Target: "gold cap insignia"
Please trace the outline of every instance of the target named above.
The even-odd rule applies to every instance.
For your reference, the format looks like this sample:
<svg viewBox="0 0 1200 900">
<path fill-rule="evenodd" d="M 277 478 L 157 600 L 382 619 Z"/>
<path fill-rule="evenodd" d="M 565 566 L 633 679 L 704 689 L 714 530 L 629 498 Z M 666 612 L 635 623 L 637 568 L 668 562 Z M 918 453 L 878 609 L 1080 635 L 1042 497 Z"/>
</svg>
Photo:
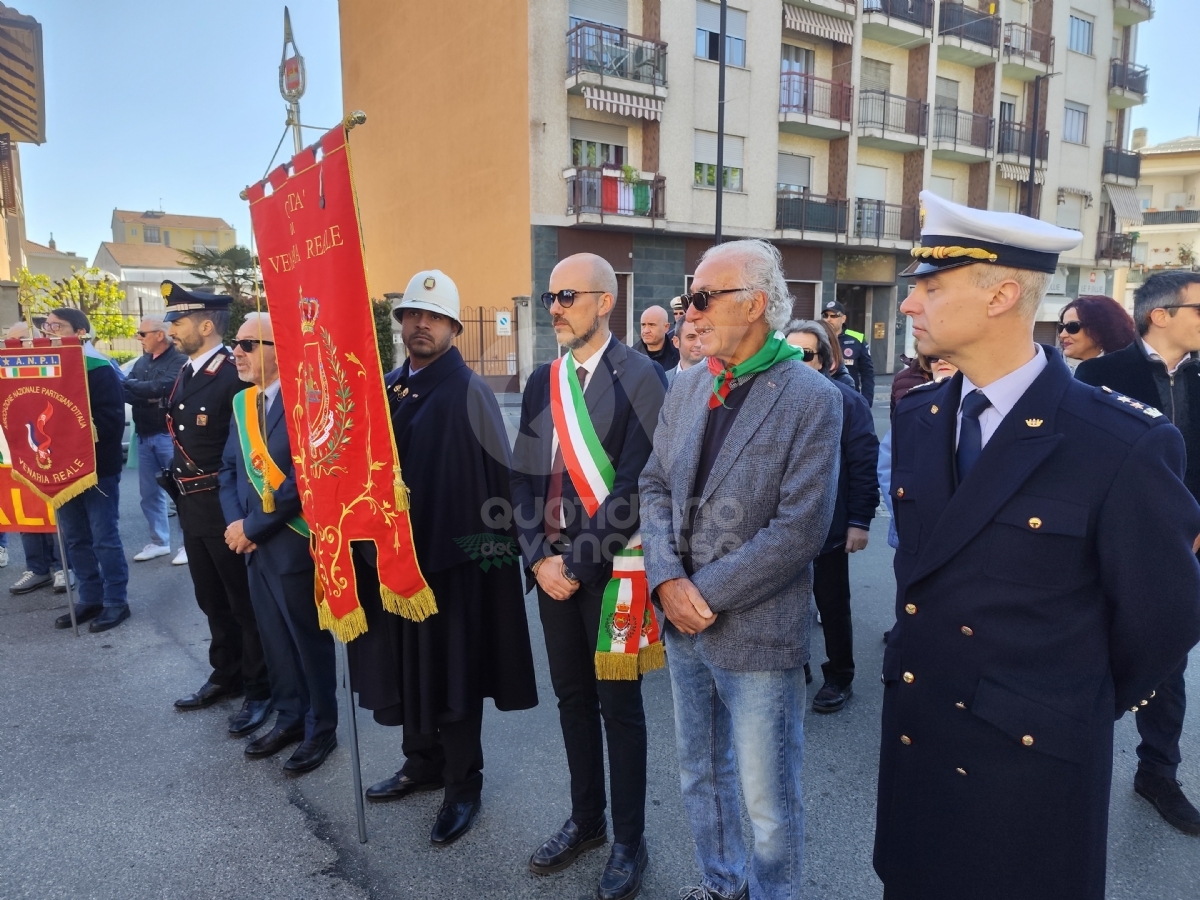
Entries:
<svg viewBox="0 0 1200 900">
<path fill-rule="evenodd" d="M 424 279 L 423 285 L 426 290 L 431 290 L 435 287 L 436 283 L 435 279 L 431 276 Z"/>
<path fill-rule="evenodd" d="M 169 283 L 163 283 L 160 287 L 161 294 L 164 299 L 169 299 L 172 291 L 172 285 Z"/>
<path fill-rule="evenodd" d="M 1039 427 L 1043 425 L 1043 420 L 1036 418 L 1032 418 L 1024 420 L 1026 425 L 1031 428 L 1035 428 Z"/>
</svg>

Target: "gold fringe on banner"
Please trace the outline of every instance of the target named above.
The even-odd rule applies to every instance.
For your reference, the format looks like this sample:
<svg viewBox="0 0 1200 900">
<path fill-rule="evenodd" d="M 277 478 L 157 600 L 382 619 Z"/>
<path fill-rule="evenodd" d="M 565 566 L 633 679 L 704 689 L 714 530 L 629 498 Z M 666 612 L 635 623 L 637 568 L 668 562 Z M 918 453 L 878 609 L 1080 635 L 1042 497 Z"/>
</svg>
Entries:
<svg viewBox="0 0 1200 900">
<path fill-rule="evenodd" d="M 318 618 L 320 626 L 324 629 L 329 631 L 342 643 L 348 643 L 368 630 L 365 614 L 361 607 L 357 607 L 349 613 L 340 619 L 335 618 L 326 601 L 322 600 L 318 608 Z"/>
<path fill-rule="evenodd" d="M 411 597 L 405 598 L 381 584 L 380 593 L 382 604 L 385 610 L 415 622 L 420 622 L 438 612 L 435 598 L 431 589 L 427 586 Z"/>
<path fill-rule="evenodd" d="M 410 498 L 409 491 L 403 480 L 399 467 L 394 468 L 394 483 L 395 503 L 397 511 L 402 512 L 407 512 L 410 508 Z"/>
<path fill-rule="evenodd" d="M 37 486 L 13 468 L 11 472 L 13 478 L 28 487 L 35 494 L 56 510 L 85 491 L 98 485 L 98 477 L 94 472 L 84 477 L 71 486 L 65 488 L 53 497 L 46 494 Z"/>
<path fill-rule="evenodd" d="M 616 652 L 606 652 L 596 651 L 595 656 L 595 668 L 597 678 L 601 680 L 613 680 L 634 681 L 638 679 L 639 673 L 639 655 Z"/>
<path fill-rule="evenodd" d="M 666 656 L 664 644 L 660 641 L 639 649 L 638 656 L 638 670 L 642 674 L 666 667 Z"/>
</svg>

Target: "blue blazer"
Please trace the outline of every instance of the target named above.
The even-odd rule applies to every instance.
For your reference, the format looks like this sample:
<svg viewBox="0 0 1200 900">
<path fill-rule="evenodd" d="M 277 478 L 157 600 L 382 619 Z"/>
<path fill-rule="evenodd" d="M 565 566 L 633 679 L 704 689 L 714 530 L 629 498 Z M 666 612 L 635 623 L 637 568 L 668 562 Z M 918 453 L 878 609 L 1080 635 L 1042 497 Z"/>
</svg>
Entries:
<svg viewBox="0 0 1200 900">
<path fill-rule="evenodd" d="M 274 491 L 275 512 L 263 512 L 261 499 L 247 477 L 240 438 L 235 420 L 231 419 L 229 435 L 223 455 L 219 478 L 221 504 L 227 524 L 242 519 L 245 535 L 259 547 L 256 553 L 262 553 L 264 562 L 274 571 L 281 574 L 302 571 L 313 567 L 308 541 L 287 526 L 288 521 L 303 512 L 295 478 L 288 433 L 284 416 L 284 401 L 281 393 L 275 399 L 267 415 L 267 448 L 272 458 L 286 476 L 279 488 Z"/>
</svg>

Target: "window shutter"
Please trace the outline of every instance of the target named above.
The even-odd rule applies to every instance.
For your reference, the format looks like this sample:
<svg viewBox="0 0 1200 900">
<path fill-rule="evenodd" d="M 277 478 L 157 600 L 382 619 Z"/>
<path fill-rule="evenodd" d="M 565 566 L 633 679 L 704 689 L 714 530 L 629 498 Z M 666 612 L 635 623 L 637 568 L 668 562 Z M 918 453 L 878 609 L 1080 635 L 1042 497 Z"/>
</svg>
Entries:
<svg viewBox="0 0 1200 900">
<path fill-rule="evenodd" d="M 701 30 L 719 34 L 720 30 L 720 8 L 718 4 L 701 0 L 696 1 L 696 27 Z M 727 36 L 744 40 L 746 36 L 746 12 L 727 8 L 726 27 Z"/>
<path fill-rule="evenodd" d="M 570 0 L 569 7 L 569 17 L 598 23 L 625 30 L 628 24 L 628 5 L 627 0 Z"/>
<path fill-rule="evenodd" d="M 716 132 L 710 132 L 697 130 L 695 134 L 694 155 L 694 162 L 716 165 L 717 161 L 717 136 Z M 725 134 L 723 165 L 728 168 L 743 168 L 744 162 L 744 138 Z"/>
<path fill-rule="evenodd" d="M 938 76 L 936 79 L 935 108 L 944 108 L 957 109 L 959 105 L 959 81 Z"/>
<path fill-rule="evenodd" d="M 872 90 L 890 92 L 890 76 L 891 64 L 884 62 L 864 57 L 862 61 L 862 67 L 860 79 L 861 85 L 861 90 Z"/>
<path fill-rule="evenodd" d="M 628 131 L 626 127 L 587 120 L 571 118 L 569 125 L 571 139 L 578 139 L 624 147 L 628 147 Z"/>
<path fill-rule="evenodd" d="M 881 201 L 886 201 L 886 190 L 887 168 L 858 164 L 856 171 L 856 193 L 859 198 Z"/>
<path fill-rule="evenodd" d="M 778 153 L 778 184 L 789 185 L 796 185 L 802 188 L 810 187 L 811 169 L 811 158 L 787 153 Z"/>
</svg>

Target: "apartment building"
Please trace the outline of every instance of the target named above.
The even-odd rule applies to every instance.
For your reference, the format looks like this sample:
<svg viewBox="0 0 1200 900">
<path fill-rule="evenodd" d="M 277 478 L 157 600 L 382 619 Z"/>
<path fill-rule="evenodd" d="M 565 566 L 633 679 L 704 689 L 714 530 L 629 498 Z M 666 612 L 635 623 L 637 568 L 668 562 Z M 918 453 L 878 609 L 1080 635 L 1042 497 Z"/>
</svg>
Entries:
<svg viewBox="0 0 1200 900">
<path fill-rule="evenodd" d="M 172 214 L 159 210 L 152 210 L 140 212 L 114 209 L 111 223 L 113 243 L 158 245 L 170 248 L 190 250 L 212 249 L 225 251 L 236 244 L 236 230 L 221 218 Z"/>
<path fill-rule="evenodd" d="M 351 138 L 371 283 L 376 295 L 401 289 L 412 271 L 438 264 L 457 279 L 467 302 L 499 308 L 514 299 L 521 374 L 557 353 L 548 317 L 537 301 L 557 260 L 583 249 L 606 256 L 618 273 L 620 290 L 611 325 L 616 335 L 632 344 L 640 311 L 685 290 L 700 255 L 713 243 L 717 179 L 723 181 L 723 234 L 768 239 L 781 249 L 797 316 L 811 317 L 824 299 L 836 298 L 848 308 L 849 327 L 865 333 L 879 369 L 892 371 L 905 344 L 905 320 L 897 310 L 910 285 L 899 276 L 919 235 L 918 195 L 923 188 L 974 207 L 1026 212 L 1085 233 L 1080 251 L 1065 257 L 1040 316 L 1039 337 L 1049 338 L 1060 307 L 1080 293 L 1111 293 L 1114 269 L 1127 265 L 1133 249 L 1123 224 L 1137 214 L 1137 154 L 1127 151 L 1128 109 L 1146 99 L 1146 68 L 1136 65 L 1137 26 L 1153 15 L 1151 0 L 787 0 L 729 0 L 726 31 L 727 82 L 723 171 L 716 171 L 719 5 L 706 0 L 503 0 L 482 8 L 452 0 L 433 13 L 379 0 L 346 0 L 340 5 L 345 106 L 366 110 L 369 124 Z M 404 34 L 423 36 L 399 56 L 383 51 Z"/>
</svg>

